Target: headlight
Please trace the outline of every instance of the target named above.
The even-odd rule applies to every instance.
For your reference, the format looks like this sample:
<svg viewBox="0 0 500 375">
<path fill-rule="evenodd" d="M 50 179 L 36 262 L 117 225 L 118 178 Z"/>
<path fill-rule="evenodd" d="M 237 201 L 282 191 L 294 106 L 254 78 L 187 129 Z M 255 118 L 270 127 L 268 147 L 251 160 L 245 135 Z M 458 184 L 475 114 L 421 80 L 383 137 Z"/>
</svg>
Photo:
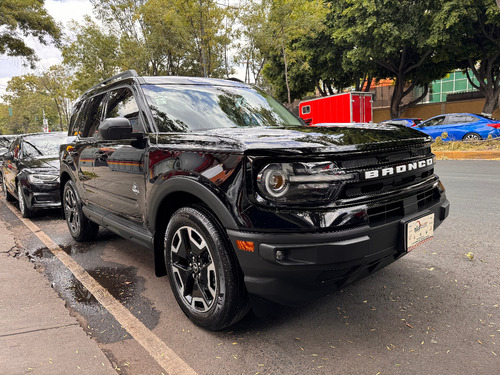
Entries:
<svg viewBox="0 0 500 375">
<path fill-rule="evenodd" d="M 29 176 L 28 174 L 28 179 L 31 184 L 41 184 L 49 182 L 55 182 L 59 181 L 59 177 L 58 175 L 40 174 L 30 174 Z"/>
<path fill-rule="evenodd" d="M 261 199 L 287 204 L 320 203 L 325 203 L 327 199 L 331 199 L 339 190 L 343 182 L 354 179 L 354 174 L 347 174 L 334 163 L 329 162 L 300 162 L 267 164 L 257 173 L 257 186 L 259 195 Z"/>
</svg>

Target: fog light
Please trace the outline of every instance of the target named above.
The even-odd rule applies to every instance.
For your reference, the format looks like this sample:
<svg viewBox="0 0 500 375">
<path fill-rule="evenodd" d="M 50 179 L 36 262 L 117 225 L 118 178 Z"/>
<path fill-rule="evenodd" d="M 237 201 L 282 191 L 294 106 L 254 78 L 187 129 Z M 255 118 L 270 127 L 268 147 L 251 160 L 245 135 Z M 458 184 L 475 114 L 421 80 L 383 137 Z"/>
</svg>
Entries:
<svg viewBox="0 0 500 375">
<path fill-rule="evenodd" d="M 275 256 L 277 261 L 281 261 L 285 260 L 286 256 L 285 257 L 285 252 L 281 250 L 277 250 Z"/>
</svg>

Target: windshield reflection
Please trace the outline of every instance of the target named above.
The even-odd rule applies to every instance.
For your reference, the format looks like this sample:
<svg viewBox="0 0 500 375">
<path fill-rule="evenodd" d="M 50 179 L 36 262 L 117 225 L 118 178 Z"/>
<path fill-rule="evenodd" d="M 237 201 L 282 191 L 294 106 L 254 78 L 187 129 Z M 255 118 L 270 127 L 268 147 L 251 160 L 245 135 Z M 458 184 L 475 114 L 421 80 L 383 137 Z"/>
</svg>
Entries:
<svg viewBox="0 0 500 375">
<path fill-rule="evenodd" d="M 160 132 L 181 132 L 200 131 L 223 128 L 268 127 L 277 127 L 300 126 L 304 124 L 292 114 L 277 101 L 262 91 L 250 88 L 221 86 L 149 85 L 143 85 L 144 92 L 151 109 Z"/>
</svg>

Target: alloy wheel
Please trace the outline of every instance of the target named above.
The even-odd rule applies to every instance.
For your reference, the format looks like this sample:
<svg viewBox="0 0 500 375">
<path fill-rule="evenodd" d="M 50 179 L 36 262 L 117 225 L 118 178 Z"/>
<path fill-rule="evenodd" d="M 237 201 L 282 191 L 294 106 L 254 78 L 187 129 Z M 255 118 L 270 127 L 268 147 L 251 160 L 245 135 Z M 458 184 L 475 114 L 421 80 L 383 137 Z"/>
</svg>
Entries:
<svg viewBox="0 0 500 375">
<path fill-rule="evenodd" d="M 23 216 L 26 211 L 26 206 L 23 195 L 22 191 L 22 187 L 20 183 L 18 183 L 18 196 L 19 208 Z"/>
<path fill-rule="evenodd" d="M 75 194 L 72 189 L 67 189 L 64 196 L 64 209 L 67 223 L 70 229 L 73 233 L 79 233 L 81 224 L 80 220 L 80 216 L 78 210 L 76 198 Z"/>
<path fill-rule="evenodd" d="M 199 313 L 206 312 L 212 307 L 215 302 L 217 293 L 217 274 L 211 251 L 205 240 L 199 232 L 191 227 L 186 226 L 178 229 L 173 237 L 171 251 L 171 262 L 175 285 L 186 306 Z"/>
</svg>

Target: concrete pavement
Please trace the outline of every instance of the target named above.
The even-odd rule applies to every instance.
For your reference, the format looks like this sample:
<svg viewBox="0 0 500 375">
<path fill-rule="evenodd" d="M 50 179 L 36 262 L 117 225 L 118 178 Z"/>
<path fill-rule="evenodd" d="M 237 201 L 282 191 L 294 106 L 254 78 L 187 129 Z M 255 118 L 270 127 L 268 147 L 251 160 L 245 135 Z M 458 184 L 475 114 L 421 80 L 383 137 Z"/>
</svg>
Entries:
<svg viewBox="0 0 500 375">
<path fill-rule="evenodd" d="M 75 318 L 71 317 L 62 300 L 51 287 L 48 281 L 25 256 L 13 257 L 21 251 L 2 220 L 0 220 L 0 374 L 12 375 L 32 373 L 37 374 L 117 374 L 107 358 L 99 348 L 97 343 L 86 334 Z"/>
</svg>

